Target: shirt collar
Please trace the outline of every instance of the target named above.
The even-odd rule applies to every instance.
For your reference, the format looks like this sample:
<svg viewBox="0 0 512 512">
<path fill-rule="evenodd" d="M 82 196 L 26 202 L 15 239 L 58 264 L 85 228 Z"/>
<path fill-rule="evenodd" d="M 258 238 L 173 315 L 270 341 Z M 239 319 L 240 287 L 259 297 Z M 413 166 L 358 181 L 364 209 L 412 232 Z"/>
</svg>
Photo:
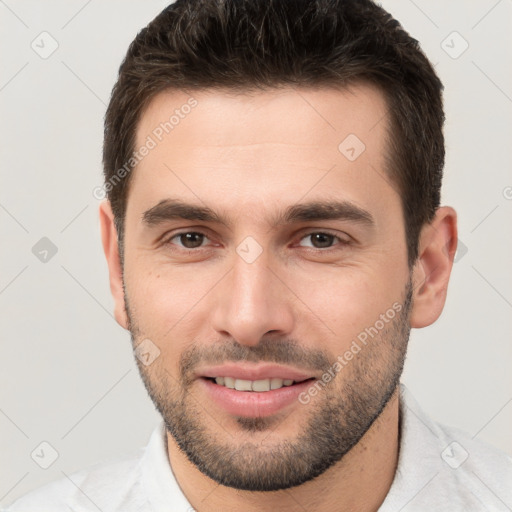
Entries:
<svg viewBox="0 0 512 512">
<path fill-rule="evenodd" d="M 167 447 L 167 439 L 165 425 L 162 419 L 153 432 L 141 461 L 142 469 L 142 483 L 145 489 L 151 508 L 155 511 L 164 511 L 172 510 L 176 512 L 189 512 L 193 510 L 190 504 L 187 500 L 178 484 L 169 462 Z"/>
</svg>

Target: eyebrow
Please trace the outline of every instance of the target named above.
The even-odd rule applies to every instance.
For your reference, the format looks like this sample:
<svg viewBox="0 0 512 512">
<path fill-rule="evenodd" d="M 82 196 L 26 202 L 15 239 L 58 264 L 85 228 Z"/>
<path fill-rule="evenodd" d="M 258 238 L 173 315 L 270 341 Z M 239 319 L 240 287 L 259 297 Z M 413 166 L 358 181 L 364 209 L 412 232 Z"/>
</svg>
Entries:
<svg viewBox="0 0 512 512">
<path fill-rule="evenodd" d="M 142 217 L 143 223 L 150 227 L 158 225 L 169 220 L 182 219 L 194 221 L 199 221 L 217 223 L 227 225 L 227 223 L 215 212 L 210 208 L 203 206 L 199 206 L 176 199 L 165 199 L 143 213 Z"/>
<path fill-rule="evenodd" d="M 345 220 L 362 224 L 372 228 L 375 224 L 373 216 L 366 210 L 348 201 L 314 201 L 292 205 L 281 212 L 271 223 L 272 226 L 312 221 L 333 220 Z M 217 223 L 229 227 L 229 221 L 207 206 L 201 206 L 185 202 L 181 200 L 168 198 L 162 200 L 142 214 L 142 222 L 150 228 L 171 220 L 185 220 Z"/>
<path fill-rule="evenodd" d="M 277 224 L 284 223 L 292 223 L 309 221 L 332 220 L 345 220 L 364 224 L 371 227 L 375 224 L 373 217 L 369 212 L 350 202 L 346 201 L 314 201 L 312 202 L 294 205 L 286 209 L 282 219 L 278 219 Z"/>
</svg>

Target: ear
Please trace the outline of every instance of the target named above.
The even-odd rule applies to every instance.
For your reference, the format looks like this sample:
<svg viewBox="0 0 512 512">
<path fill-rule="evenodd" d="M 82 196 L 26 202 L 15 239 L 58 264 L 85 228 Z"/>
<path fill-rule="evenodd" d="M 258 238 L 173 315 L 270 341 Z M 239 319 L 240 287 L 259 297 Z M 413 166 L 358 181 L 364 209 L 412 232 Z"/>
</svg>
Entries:
<svg viewBox="0 0 512 512">
<path fill-rule="evenodd" d="M 430 325 L 438 319 L 444 307 L 448 285 L 457 246 L 457 218 L 455 210 L 450 207 L 442 207 L 437 210 L 434 220 L 422 229 L 419 241 L 418 259 L 413 269 L 414 299 L 410 320 L 412 328 L 421 328 Z"/>
<path fill-rule="evenodd" d="M 109 270 L 110 289 L 114 300 L 114 316 L 119 325 L 125 329 L 128 329 L 128 318 L 126 313 L 123 286 L 122 271 L 119 252 L 117 232 L 114 222 L 114 217 L 109 200 L 104 200 L 100 205 L 99 210 L 99 214 L 102 243 Z"/>
</svg>

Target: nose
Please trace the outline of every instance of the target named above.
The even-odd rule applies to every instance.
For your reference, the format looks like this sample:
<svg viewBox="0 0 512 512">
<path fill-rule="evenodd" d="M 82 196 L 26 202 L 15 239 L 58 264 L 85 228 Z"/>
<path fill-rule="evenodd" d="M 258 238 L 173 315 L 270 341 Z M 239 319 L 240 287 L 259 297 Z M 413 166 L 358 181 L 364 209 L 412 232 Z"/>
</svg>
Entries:
<svg viewBox="0 0 512 512">
<path fill-rule="evenodd" d="M 265 334 L 271 333 L 275 335 L 288 335 L 292 332 L 294 325 L 294 317 L 292 307 L 292 295 L 277 275 L 276 270 L 271 269 L 265 252 L 255 261 L 248 263 L 236 255 L 233 268 L 221 282 L 222 286 L 217 287 L 212 321 L 215 331 L 224 336 L 229 336 L 242 345 L 251 346 L 257 345 Z"/>
</svg>

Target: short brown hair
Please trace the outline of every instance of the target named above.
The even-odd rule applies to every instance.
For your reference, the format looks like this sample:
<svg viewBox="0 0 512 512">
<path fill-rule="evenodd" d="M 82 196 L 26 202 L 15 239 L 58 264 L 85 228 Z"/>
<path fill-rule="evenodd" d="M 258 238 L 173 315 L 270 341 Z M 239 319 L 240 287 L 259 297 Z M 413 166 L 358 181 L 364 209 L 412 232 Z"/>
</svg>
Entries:
<svg viewBox="0 0 512 512">
<path fill-rule="evenodd" d="M 389 108 L 387 173 L 401 195 L 405 224 L 409 266 L 417 260 L 419 234 L 423 225 L 431 221 L 439 205 L 444 156 L 442 84 L 419 45 L 390 14 L 371 0 L 176 0 L 135 36 L 122 63 L 105 117 L 103 157 L 105 183 L 110 183 L 118 170 L 126 166 L 134 151 L 137 126 L 143 112 L 155 95 L 165 90 L 231 89 L 242 93 L 249 90 L 285 87 L 342 87 L 363 82 L 375 85 L 384 93 Z M 114 215 L 122 258 L 124 225 L 130 173 L 107 191 Z"/>
</svg>

